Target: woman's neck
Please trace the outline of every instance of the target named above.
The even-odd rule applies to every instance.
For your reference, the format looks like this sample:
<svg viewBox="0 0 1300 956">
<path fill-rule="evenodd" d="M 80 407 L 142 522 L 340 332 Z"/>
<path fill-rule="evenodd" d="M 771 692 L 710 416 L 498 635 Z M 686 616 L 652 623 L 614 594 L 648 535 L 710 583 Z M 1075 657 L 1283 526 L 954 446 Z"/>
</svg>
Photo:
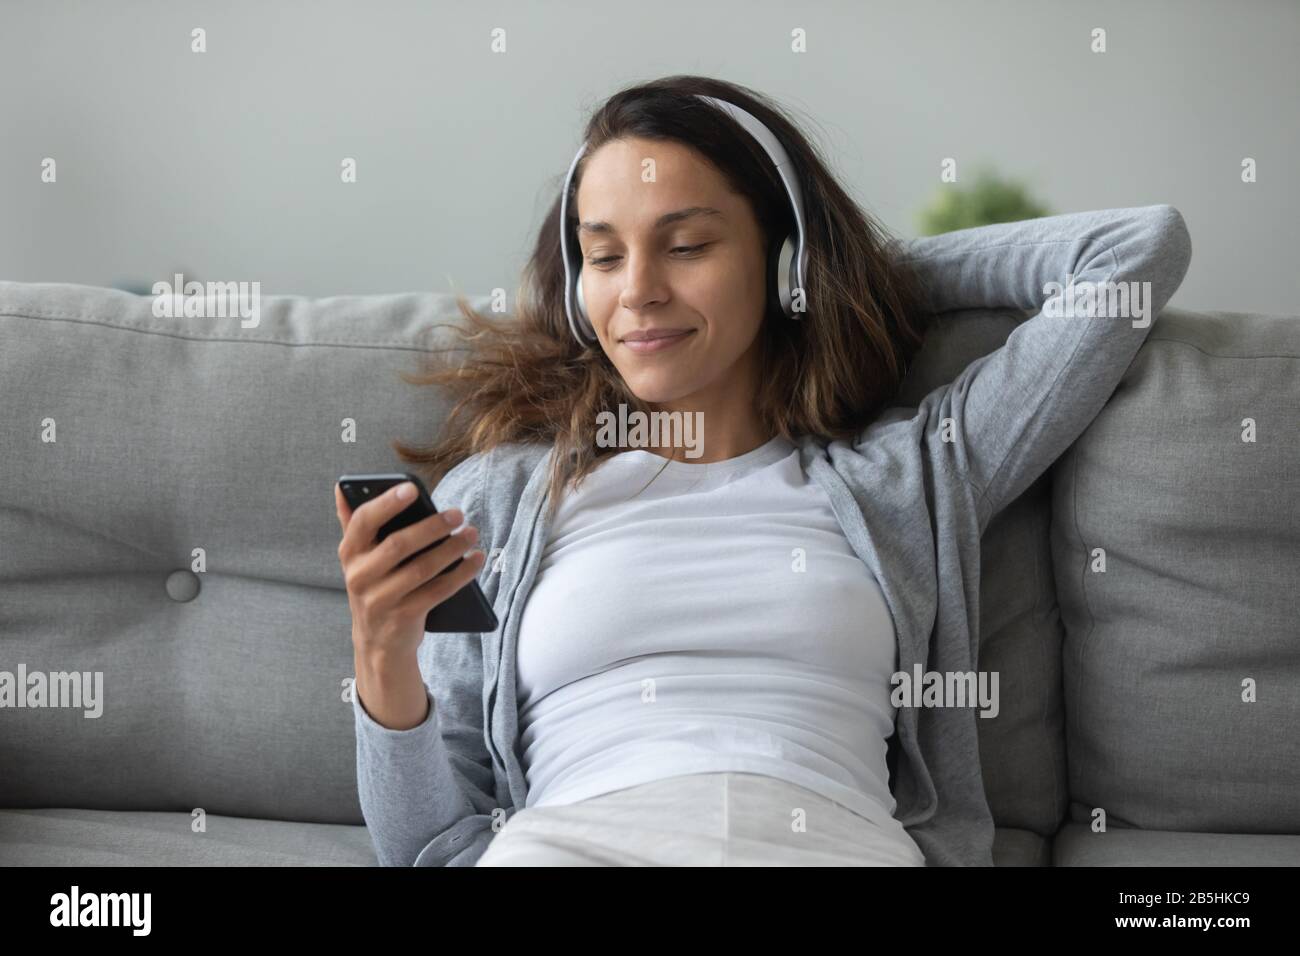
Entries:
<svg viewBox="0 0 1300 956">
<path fill-rule="evenodd" d="M 665 458 L 697 464 L 705 464 L 729 460 L 748 453 L 771 441 L 774 436 L 765 429 L 756 421 L 750 421 L 729 429 L 717 429 L 701 428 L 689 446 L 674 445 L 651 447 L 644 449 Z M 699 417 L 705 422 L 712 421 L 707 414 Z"/>
</svg>

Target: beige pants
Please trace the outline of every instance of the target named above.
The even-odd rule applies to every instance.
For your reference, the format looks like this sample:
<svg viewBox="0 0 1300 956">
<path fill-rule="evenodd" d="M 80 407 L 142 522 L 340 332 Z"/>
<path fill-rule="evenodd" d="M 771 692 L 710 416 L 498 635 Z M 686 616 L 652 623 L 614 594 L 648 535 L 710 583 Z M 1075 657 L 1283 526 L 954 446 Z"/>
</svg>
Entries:
<svg viewBox="0 0 1300 956">
<path fill-rule="evenodd" d="M 766 775 L 726 772 L 679 775 L 615 791 L 568 805 L 524 808 L 513 815 L 492 840 L 476 866 L 925 866 L 920 849 L 895 819 L 886 828 L 804 787 Z"/>
</svg>

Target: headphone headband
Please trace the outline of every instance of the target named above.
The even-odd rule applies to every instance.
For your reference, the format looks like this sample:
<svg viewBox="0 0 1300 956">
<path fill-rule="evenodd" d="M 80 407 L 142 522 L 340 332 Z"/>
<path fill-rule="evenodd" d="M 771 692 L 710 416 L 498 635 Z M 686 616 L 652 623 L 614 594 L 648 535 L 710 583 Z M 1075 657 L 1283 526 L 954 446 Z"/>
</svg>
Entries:
<svg viewBox="0 0 1300 956">
<path fill-rule="evenodd" d="M 793 300 L 795 290 L 806 289 L 807 252 L 803 197 L 792 162 L 779 140 L 761 121 L 740 107 L 719 98 L 695 94 L 697 98 L 722 110 L 754 137 L 774 165 L 790 201 L 795 225 L 795 235 L 784 237 L 776 264 L 774 285 L 778 295 L 782 312 L 791 319 L 798 319 Z M 575 170 L 586 149 L 585 142 L 577 151 L 564 180 L 560 209 L 561 249 L 565 275 L 564 304 L 571 332 L 579 343 L 586 346 L 596 346 L 598 341 L 586 311 L 581 288 L 581 250 L 575 238 L 571 241 L 568 216 L 572 183 Z"/>
</svg>

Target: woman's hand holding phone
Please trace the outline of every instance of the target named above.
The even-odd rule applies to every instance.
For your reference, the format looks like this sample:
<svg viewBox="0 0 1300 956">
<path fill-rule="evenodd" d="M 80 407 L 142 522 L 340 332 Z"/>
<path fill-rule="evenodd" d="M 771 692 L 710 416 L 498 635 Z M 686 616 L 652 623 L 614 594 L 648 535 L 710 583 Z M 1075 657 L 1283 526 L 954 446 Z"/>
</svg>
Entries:
<svg viewBox="0 0 1300 956">
<path fill-rule="evenodd" d="M 454 509 L 430 516 L 377 541 L 378 530 L 412 503 L 414 494 L 404 499 L 397 494 L 405 487 L 418 494 L 410 483 L 395 487 L 351 510 L 339 487 L 335 486 L 336 509 L 343 535 L 338 550 L 350 606 L 358 694 L 371 718 L 389 729 L 404 730 L 420 725 L 428 716 L 425 685 L 419 671 L 417 652 L 423 637 L 426 614 L 476 578 L 486 558 L 481 550 L 465 555 L 478 540 L 478 531 L 468 524 L 457 534 L 452 533 L 464 516 Z M 443 543 L 403 564 L 409 557 L 445 537 Z M 438 575 L 463 556 L 461 564 L 445 574 Z"/>
</svg>

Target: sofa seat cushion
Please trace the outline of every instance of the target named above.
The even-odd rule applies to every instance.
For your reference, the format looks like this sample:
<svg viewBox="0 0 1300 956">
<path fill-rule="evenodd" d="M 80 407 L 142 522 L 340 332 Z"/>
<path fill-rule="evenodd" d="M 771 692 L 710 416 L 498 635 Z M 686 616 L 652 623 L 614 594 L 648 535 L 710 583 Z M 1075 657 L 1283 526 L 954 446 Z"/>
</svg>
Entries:
<svg viewBox="0 0 1300 956">
<path fill-rule="evenodd" d="M 1037 833 L 1026 829 L 999 826 L 995 828 L 993 852 L 994 866 L 1051 866 L 1051 841 Z"/>
<path fill-rule="evenodd" d="M 1211 833 L 1182 831 L 1165 831 L 1112 827 L 1104 832 L 1094 833 L 1086 823 L 1067 823 L 1053 842 L 1053 866 L 1300 866 L 1300 835 L 1284 834 Z"/>
<path fill-rule="evenodd" d="M 0 866 L 165 866 L 188 865 L 215 866 L 378 866 L 367 828 L 359 825 L 299 823 L 214 815 L 206 815 L 206 833 L 191 832 L 191 814 L 183 812 L 135 812 L 59 808 L 0 810 Z"/>
</svg>

